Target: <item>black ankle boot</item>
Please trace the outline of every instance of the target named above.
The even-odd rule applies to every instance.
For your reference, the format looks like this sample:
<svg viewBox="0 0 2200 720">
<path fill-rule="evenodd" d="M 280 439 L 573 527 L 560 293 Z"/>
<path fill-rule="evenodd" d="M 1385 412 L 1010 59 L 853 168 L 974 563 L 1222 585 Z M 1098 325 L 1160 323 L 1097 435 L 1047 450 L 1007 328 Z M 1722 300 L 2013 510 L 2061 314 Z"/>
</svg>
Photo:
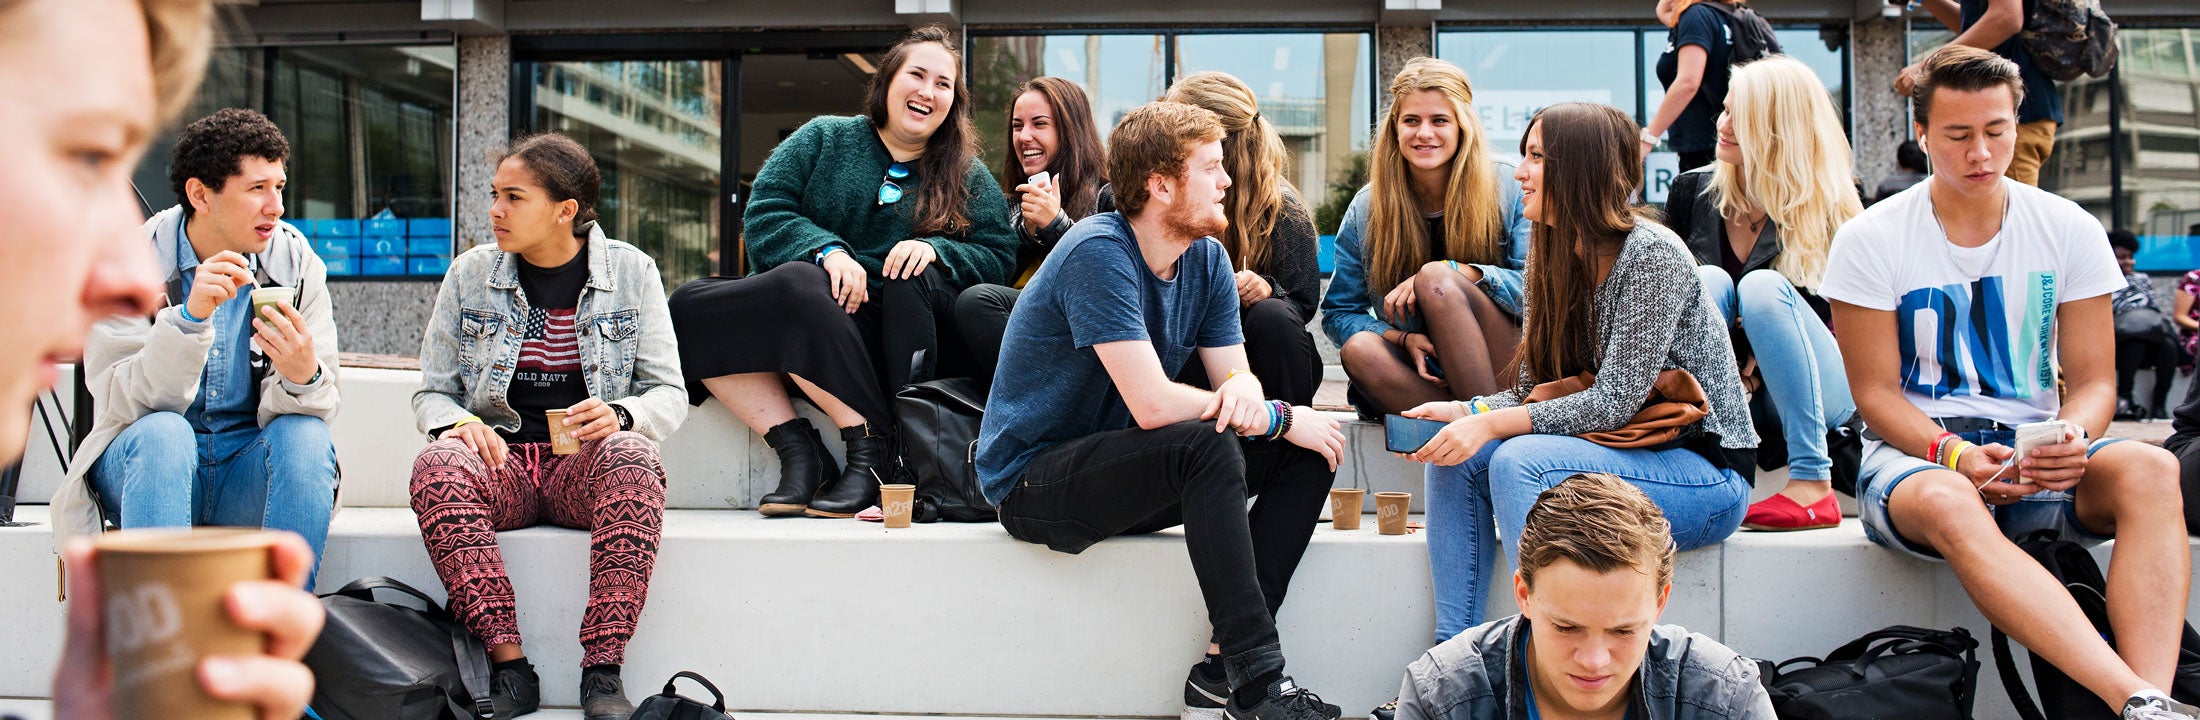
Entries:
<svg viewBox="0 0 2200 720">
<path fill-rule="evenodd" d="M 840 472 L 817 430 L 806 418 L 796 418 L 774 427 L 765 434 L 764 439 L 777 454 L 781 465 L 781 481 L 775 491 L 761 498 L 759 510 L 765 516 L 798 516 L 803 514 L 810 500 L 828 480 L 838 476 Z"/>
<path fill-rule="evenodd" d="M 890 482 L 898 465 L 895 456 L 892 435 L 877 432 L 875 426 L 868 424 L 840 429 L 841 436 L 845 443 L 847 463 L 838 481 L 810 501 L 806 513 L 812 517 L 849 518 L 879 502 L 879 484 Z"/>
</svg>

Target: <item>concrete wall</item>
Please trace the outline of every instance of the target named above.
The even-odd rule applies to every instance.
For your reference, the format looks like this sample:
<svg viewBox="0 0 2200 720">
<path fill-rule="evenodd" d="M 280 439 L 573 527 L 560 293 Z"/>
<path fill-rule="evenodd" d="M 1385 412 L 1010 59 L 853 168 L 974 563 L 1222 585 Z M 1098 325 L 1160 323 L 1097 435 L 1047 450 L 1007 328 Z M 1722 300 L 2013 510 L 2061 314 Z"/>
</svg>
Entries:
<svg viewBox="0 0 2200 720">
<path fill-rule="evenodd" d="M 1857 172 L 1867 193 L 1872 192 L 1883 178 L 1895 170 L 1895 149 L 1909 135 L 1907 98 L 1894 94 L 1891 84 L 1894 76 L 1908 64 L 1905 29 L 1902 21 L 1873 18 L 1852 23 L 1850 51 L 1851 135 Z"/>
<path fill-rule="evenodd" d="M 339 334 L 340 350 L 347 353 L 417 355 L 440 283 L 432 279 L 386 281 L 339 281 L 330 283 L 330 292 Z"/>
</svg>

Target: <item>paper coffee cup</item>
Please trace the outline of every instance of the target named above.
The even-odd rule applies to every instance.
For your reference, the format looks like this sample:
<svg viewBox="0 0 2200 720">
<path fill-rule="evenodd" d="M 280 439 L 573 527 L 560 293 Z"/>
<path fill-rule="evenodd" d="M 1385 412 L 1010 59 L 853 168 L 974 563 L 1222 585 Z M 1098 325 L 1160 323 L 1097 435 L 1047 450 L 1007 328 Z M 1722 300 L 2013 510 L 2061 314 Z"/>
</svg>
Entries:
<svg viewBox="0 0 2200 720">
<path fill-rule="evenodd" d="M 1411 494 L 1404 492 L 1378 492 L 1376 496 L 1378 523 L 1378 532 L 1382 535 L 1406 535 Z"/>
<path fill-rule="evenodd" d="M 1355 530 L 1360 527 L 1364 506 L 1365 490 L 1356 488 L 1330 489 L 1330 507 L 1334 530 Z"/>
<path fill-rule="evenodd" d="M 112 670 L 114 717 L 118 720 L 185 718 L 209 720 L 255 720 L 259 712 L 249 704 L 216 700 L 205 693 L 198 679 L 198 665 L 206 655 L 248 655 L 264 652 L 264 635 L 235 625 L 226 609 L 225 594 L 237 582 L 273 579 L 271 551 L 279 536 L 270 531 L 236 528 L 122 530 L 97 540 L 104 633 Z"/>
<path fill-rule="evenodd" d="M 250 295 L 251 310 L 254 318 L 266 318 L 263 309 L 277 304 L 288 305 L 293 303 L 296 293 L 294 288 L 284 287 L 261 287 L 252 291 Z"/>
<path fill-rule="evenodd" d="M 564 425 L 569 413 L 565 410 L 548 410 L 546 414 L 550 430 L 550 443 L 554 455 L 571 455 L 580 451 L 580 443 L 570 435 L 573 429 Z"/>
<path fill-rule="evenodd" d="M 915 486 L 911 484 L 884 484 L 880 486 L 881 492 L 881 508 L 884 514 L 884 525 L 888 528 L 910 528 L 914 506 L 914 494 Z"/>
</svg>

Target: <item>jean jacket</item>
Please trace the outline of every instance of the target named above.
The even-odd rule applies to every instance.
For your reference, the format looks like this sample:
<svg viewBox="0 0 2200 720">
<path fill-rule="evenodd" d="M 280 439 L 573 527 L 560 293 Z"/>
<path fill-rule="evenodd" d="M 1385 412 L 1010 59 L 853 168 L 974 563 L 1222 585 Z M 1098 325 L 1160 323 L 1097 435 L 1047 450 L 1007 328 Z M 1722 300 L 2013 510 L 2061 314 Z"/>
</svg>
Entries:
<svg viewBox="0 0 2200 720">
<path fill-rule="evenodd" d="M 607 238 L 599 227 L 591 226 L 587 243 L 589 276 L 575 310 L 584 380 L 589 396 L 623 407 L 632 419 L 632 430 L 660 443 L 686 419 L 689 406 L 661 276 L 654 261 L 635 246 Z M 472 414 L 505 433 L 518 431 L 521 419 L 508 403 L 507 392 L 519 359 L 529 306 L 519 283 L 519 257 L 484 244 L 455 259 L 440 289 L 421 349 L 422 384 L 411 400 L 420 431 L 427 432 L 449 426 Z"/>
<path fill-rule="evenodd" d="M 1334 344 L 1341 347 L 1351 336 L 1363 331 L 1381 334 L 1394 327 L 1416 332 L 1421 331 L 1419 318 L 1384 318 L 1370 294 L 1364 235 L 1372 213 L 1370 188 L 1363 187 L 1356 195 L 1340 223 L 1335 240 L 1334 271 L 1330 285 L 1320 304 L 1323 329 Z M 1533 228 L 1523 212 L 1523 191 L 1514 176 L 1515 164 L 1501 160 L 1492 162 L 1497 185 L 1501 224 L 1507 232 L 1501 247 L 1506 259 L 1503 265 L 1472 264 L 1483 274 L 1477 286 L 1501 309 L 1517 318 L 1525 315 L 1526 299 L 1523 273 L 1528 257 Z"/>
<path fill-rule="evenodd" d="M 1526 706 L 1529 694 L 1524 649 L 1527 621 L 1520 615 L 1471 628 L 1432 649 L 1409 666 L 1400 694 L 1396 717 L 1402 720 L 1505 720 L 1528 717 Z M 1639 720 L 1776 720 L 1772 705 L 1753 661 L 1704 636 L 1670 625 L 1656 625 L 1649 631 L 1648 648 L 1631 690 L 1643 714 Z"/>
</svg>

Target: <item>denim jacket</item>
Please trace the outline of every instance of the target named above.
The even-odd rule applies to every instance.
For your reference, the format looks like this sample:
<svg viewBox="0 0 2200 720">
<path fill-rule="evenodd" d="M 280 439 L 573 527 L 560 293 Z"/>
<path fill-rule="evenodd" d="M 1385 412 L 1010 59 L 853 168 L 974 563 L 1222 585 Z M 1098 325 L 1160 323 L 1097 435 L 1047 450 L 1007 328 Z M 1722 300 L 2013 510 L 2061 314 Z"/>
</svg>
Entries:
<svg viewBox="0 0 2200 720">
<path fill-rule="evenodd" d="M 634 246 L 605 237 L 600 227 L 591 226 L 587 243 L 589 276 L 575 308 L 585 383 L 589 396 L 623 407 L 632 419 L 632 430 L 660 443 L 686 419 L 689 405 L 661 277 L 653 260 Z M 470 414 L 507 433 L 518 431 L 521 419 L 508 403 L 507 392 L 520 355 L 528 306 L 519 282 L 519 256 L 484 244 L 455 259 L 441 287 L 421 350 L 422 384 L 411 401 L 420 431 L 427 432 L 454 424 Z"/>
<path fill-rule="evenodd" d="M 1382 318 L 1369 293 L 1366 259 L 1363 253 L 1364 234 L 1371 215 L 1371 192 L 1364 186 L 1356 195 L 1340 223 L 1335 240 L 1334 275 L 1320 306 L 1323 329 L 1333 343 L 1341 347 L 1349 337 L 1363 331 L 1381 334 L 1395 326 L 1419 332 L 1420 318 Z M 1473 264 L 1484 276 L 1476 285 L 1501 309 L 1517 318 L 1524 315 L 1526 303 L 1523 271 L 1527 262 L 1532 229 L 1523 212 L 1523 193 L 1514 175 L 1516 165 L 1508 161 L 1493 161 L 1493 171 L 1497 183 L 1501 223 L 1508 233 L 1502 248 L 1506 259 L 1504 266 Z"/>
<path fill-rule="evenodd" d="M 1402 720 L 1507 720 L 1526 717 L 1528 692 L 1523 647 L 1527 625 L 1524 618 L 1516 616 L 1474 627 L 1437 646 L 1410 665 L 1400 691 L 1396 717 Z M 1631 690 L 1644 713 L 1639 720 L 1776 720 L 1755 663 L 1709 638 L 1670 624 L 1651 628 L 1648 648 Z"/>
</svg>

